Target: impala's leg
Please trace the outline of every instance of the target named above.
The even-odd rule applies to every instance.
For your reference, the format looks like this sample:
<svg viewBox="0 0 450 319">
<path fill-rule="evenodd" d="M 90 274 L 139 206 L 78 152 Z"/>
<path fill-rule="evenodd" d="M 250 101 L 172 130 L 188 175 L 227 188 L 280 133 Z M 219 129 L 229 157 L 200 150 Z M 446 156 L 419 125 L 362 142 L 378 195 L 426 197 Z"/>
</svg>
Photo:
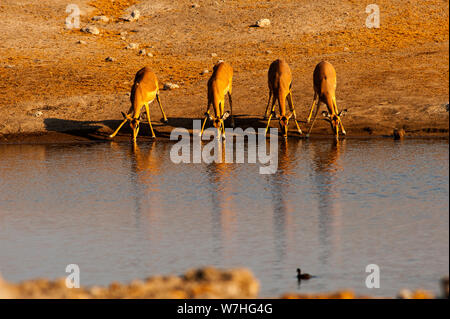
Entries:
<svg viewBox="0 0 450 319">
<path fill-rule="evenodd" d="M 314 96 L 313 101 L 309 115 L 307 119 L 307 123 L 309 123 L 313 112 L 314 107 L 317 102 L 318 98 L 318 96 L 316 92 L 314 92 Z M 318 105 L 317 106 L 318 108 Z"/>
<path fill-rule="evenodd" d="M 162 106 L 160 99 L 159 94 L 156 94 L 156 98 L 160 108 L 161 112 L 163 116 L 163 121 L 166 125 L 168 122 L 168 121 Z"/>
<path fill-rule="evenodd" d="M 124 119 L 123 121 L 114 132 L 115 133 L 113 133 L 108 137 L 112 138 L 115 137 L 115 136 L 119 131 L 123 125 L 127 122 L 127 119 Z"/>
<path fill-rule="evenodd" d="M 309 136 L 309 135 L 312 130 L 313 126 L 315 122 L 319 111 L 320 105 L 320 99 L 317 103 L 316 111 L 312 122 L 310 127 L 306 135 L 308 138 Z"/>
<path fill-rule="evenodd" d="M 288 103 L 291 110 L 293 114 L 295 123 L 296 123 L 297 129 L 300 135 L 302 132 L 299 125 L 297 120 L 296 115 L 295 109 L 293 103 L 292 94 L 290 91 L 287 97 L 288 97 Z"/>
<path fill-rule="evenodd" d="M 228 93 L 230 108 L 231 115 L 230 113 L 231 121 L 231 125 L 233 129 L 235 127 L 233 115 L 232 108 L 232 100 L 231 91 L 228 92 Z"/>
<path fill-rule="evenodd" d="M 209 117 L 209 112 L 211 105 L 211 104 L 208 100 L 208 105 L 207 110 L 205 114 L 205 118 L 202 125 L 201 131 L 199 135 L 201 137 L 203 133 L 206 122 Z"/>
<path fill-rule="evenodd" d="M 152 135 L 153 138 L 155 138 L 155 134 L 152 127 L 150 114 L 149 109 L 149 104 L 147 103 L 145 103 L 145 105 L 147 116 L 148 121 Z"/>
<path fill-rule="evenodd" d="M 272 96 L 272 92 L 273 91 L 269 90 L 269 98 L 265 111 L 264 115 L 264 119 L 268 118 L 267 117 L 267 112 L 269 108 L 270 103 Z"/>
<path fill-rule="evenodd" d="M 342 130 L 343 135 L 346 135 L 346 132 L 344 128 L 340 117 L 339 118 L 339 125 L 341 128 L 341 132 Z M 334 107 L 336 114 L 339 114 L 337 107 L 336 100 L 335 96 L 334 98 L 333 96 L 333 101 Z"/>
<path fill-rule="evenodd" d="M 272 117 L 274 113 L 276 100 L 275 95 L 272 100 L 272 105 L 270 114 L 266 128 L 265 133 L 264 135 L 266 136 L 270 123 Z"/>
</svg>

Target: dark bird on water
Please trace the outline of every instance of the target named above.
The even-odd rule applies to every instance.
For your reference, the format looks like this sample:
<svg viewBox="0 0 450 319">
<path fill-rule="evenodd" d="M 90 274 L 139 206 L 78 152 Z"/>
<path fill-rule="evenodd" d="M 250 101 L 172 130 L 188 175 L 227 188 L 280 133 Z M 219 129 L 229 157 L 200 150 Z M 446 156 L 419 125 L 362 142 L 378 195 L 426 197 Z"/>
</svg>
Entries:
<svg viewBox="0 0 450 319">
<path fill-rule="evenodd" d="M 310 274 L 306 273 L 302 273 L 300 268 L 297 268 L 297 279 L 300 280 L 306 280 L 312 278 L 312 276 Z"/>
</svg>

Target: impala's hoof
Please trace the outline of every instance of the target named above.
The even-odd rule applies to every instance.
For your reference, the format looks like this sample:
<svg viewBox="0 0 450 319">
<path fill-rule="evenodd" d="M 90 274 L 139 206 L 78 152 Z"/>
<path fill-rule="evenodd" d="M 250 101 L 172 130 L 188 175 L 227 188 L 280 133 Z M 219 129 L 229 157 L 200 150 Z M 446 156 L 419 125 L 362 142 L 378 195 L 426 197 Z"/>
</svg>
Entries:
<svg viewBox="0 0 450 319">
<path fill-rule="evenodd" d="M 113 138 L 114 137 L 111 133 L 111 135 L 109 135 L 109 138 Z"/>
<path fill-rule="evenodd" d="M 169 121 L 166 119 L 161 119 L 160 121 L 165 124 L 168 124 Z"/>
</svg>

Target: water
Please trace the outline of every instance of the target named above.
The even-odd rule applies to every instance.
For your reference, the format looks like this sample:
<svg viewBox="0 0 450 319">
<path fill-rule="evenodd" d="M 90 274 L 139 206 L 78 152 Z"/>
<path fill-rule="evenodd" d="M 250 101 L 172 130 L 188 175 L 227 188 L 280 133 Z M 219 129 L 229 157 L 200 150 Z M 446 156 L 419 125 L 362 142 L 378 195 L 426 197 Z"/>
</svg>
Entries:
<svg viewBox="0 0 450 319">
<path fill-rule="evenodd" d="M 128 143 L 101 143 L 66 145 L 0 145 L 0 272 L 7 280 L 15 282 L 38 277 L 56 278 L 65 276 L 66 265 L 74 263 L 80 265 L 82 285 L 106 285 L 113 281 L 125 282 L 158 274 L 182 274 L 189 268 L 211 265 L 223 268 L 243 266 L 250 268 L 260 281 L 262 297 L 275 297 L 287 292 L 322 292 L 348 288 L 362 294 L 393 296 L 402 288 L 422 288 L 438 292 L 438 280 L 449 272 L 449 140 L 406 140 L 402 142 L 381 139 L 347 140 L 337 144 L 330 140 L 302 140 L 290 139 L 287 145 L 280 143 L 278 172 L 272 175 L 259 175 L 259 164 L 173 164 L 168 157 L 172 143 L 160 139 L 156 142 L 142 142 L 134 152 Z M 367 264 L 378 264 L 381 272 L 381 288 L 368 290 L 365 285 Z M 297 285 L 295 269 L 299 267 L 318 277 Z"/>
</svg>

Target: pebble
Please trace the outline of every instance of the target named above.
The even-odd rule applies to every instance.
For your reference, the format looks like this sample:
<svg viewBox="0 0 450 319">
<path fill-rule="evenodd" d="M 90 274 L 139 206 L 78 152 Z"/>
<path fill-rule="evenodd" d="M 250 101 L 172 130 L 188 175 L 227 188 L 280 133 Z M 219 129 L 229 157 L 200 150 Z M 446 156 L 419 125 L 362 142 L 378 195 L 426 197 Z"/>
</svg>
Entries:
<svg viewBox="0 0 450 319">
<path fill-rule="evenodd" d="M 43 112 L 42 111 L 38 111 L 34 113 L 34 117 L 39 117 L 43 115 Z"/>
<path fill-rule="evenodd" d="M 217 54 L 215 53 L 211 53 L 211 57 L 217 57 Z"/>
<path fill-rule="evenodd" d="M 141 49 L 141 51 L 140 49 L 138 54 L 141 55 L 146 55 L 147 53 L 145 49 Z"/>
<path fill-rule="evenodd" d="M 77 41 L 77 44 L 85 45 L 87 42 L 82 40 L 78 40 L 80 41 Z"/>
<path fill-rule="evenodd" d="M 207 69 L 204 70 L 200 73 L 203 75 L 209 73 L 209 70 Z"/>
<path fill-rule="evenodd" d="M 93 35 L 97 35 L 101 32 L 94 26 L 87 26 L 82 28 L 81 27 L 81 31 L 86 33 L 95 34 Z"/>
<path fill-rule="evenodd" d="M 268 54 L 272 54 L 272 51 L 270 50 L 266 50 L 265 53 Z"/>
<path fill-rule="evenodd" d="M 165 83 L 163 89 L 166 90 L 178 89 L 179 87 L 179 85 L 173 83 L 167 82 L 169 83 Z"/>
<path fill-rule="evenodd" d="M 107 62 L 112 62 L 116 61 L 116 59 L 112 57 L 108 57 L 104 60 Z"/>
<path fill-rule="evenodd" d="M 201 6 L 197 3 L 193 3 L 191 6 L 191 8 L 198 8 Z"/>
<path fill-rule="evenodd" d="M 94 21 L 98 21 L 106 23 L 109 22 L 109 18 L 107 16 L 101 15 L 103 16 L 96 16 L 92 17 L 93 22 Z"/>
<path fill-rule="evenodd" d="M 139 46 L 139 44 L 135 43 L 129 43 L 126 48 L 127 49 L 137 49 Z"/>
<path fill-rule="evenodd" d="M 150 52 L 148 52 L 147 55 L 149 57 L 153 57 L 153 54 Z"/>
<path fill-rule="evenodd" d="M 270 26 L 271 23 L 269 19 L 263 18 L 265 19 L 261 19 L 256 22 L 256 26 L 263 28 L 266 27 Z"/>
<path fill-rule="evenodd" d="M 129 22 L 135 21 L 139 19 L 140 18 L 140 14 L 139 10 L 134 9 L 129 15 L 127 15 L 122 17 L 121 19 L 126 21 Z"/>
</svg>

